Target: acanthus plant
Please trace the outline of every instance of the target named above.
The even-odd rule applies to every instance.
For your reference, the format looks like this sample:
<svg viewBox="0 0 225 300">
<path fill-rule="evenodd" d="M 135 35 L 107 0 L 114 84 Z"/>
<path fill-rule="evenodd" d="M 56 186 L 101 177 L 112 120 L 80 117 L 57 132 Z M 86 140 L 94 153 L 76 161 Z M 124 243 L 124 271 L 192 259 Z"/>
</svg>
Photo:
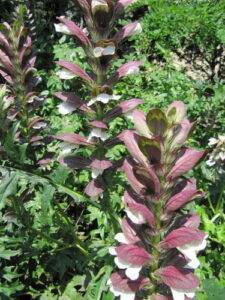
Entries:
<svg viewBox="0 0 225 300">
<path fill-rule="evenodd" d="M 139 61 L 128 62 L 117 69 L 115 73 L 110 75 L 109 69 L 112 61 L 116 56 L 117 50 L 126 39 L 133 35 L 140 33 L 142 29 L 140 23 L 136 22 L 127 25 L 117 32 L 113 32 L 116 21 L 126 8 L 132 1 L 126 1 L 122 0 L 118 1 L 94 0 L 91 1 L 81 0 L 76 1 L 83 13 L 88 28 L 84 31 L 71 21 L 63 17 L 57 19 L 61 22 L 55 25 L 56 31 L 71 35 L 84 50 L 88 58 L 88 62 L 92 70 L 89 74 L 79 66 L 71 62 L 61 61 L 55 62 L 64 69 L 62 69 L 56 73 L 62 79 L 71 79 L 77 76 L 81 79 L 90 91 L 90 98 L 84 102 L 77 96 L 70 92 L 57 92 L 56 96 L 63 101 L 59 106 L 59 112 L 65 114 L 79 110 L 84 114 L 89 123 L 89 136 L 85 137 L 79 135 L 73 132 L 52 136 L 61 141 L 60 145 L 64 154 L 79 146 L 89 147 L 92 154 L 88 159 L 72 155 L 59 158 L 59 162 L 65 166 L 74 169 L 90 168 L 92 175 L 92 181 L 85 187 L 85 192 L 91 199 L 95 200 L 102 196 L 106 187 L 104 180 L 104 171 L 113 166 L 113 163 L 106 158 L 106 154 L 109 148 L 119 141 L 118 139 L 110 138 L 108 133 L 109 123 L 117 117 L 124 115 L 128 115 L 143 101 L 138 98 L 129 99 L 121 102 L 112 108 L 112 103 L 120 98 L 120 96 L 113 94 L 113 86 L 123 77 L 132 74 L 137 74 L 143 62 Z"/>
<path fill-rule="evenodd" d="M 0 24 L 0 73 L 1 75 L 7 83 L 8 89 L 8 93 L 5 97 L 5 100 L 9 102 L 8 115 L 8 119 L 13 121 L 18 120 L 20 124 L 19 129 L 16 135 L 22 142 L 28 143 L 33 141 L 33 137 L 35 142 L 41 138 L 34 137 L 40 130 L 46 127 L 47 124 L 42 117 L 34 117 L 35 113 L 35 109 L 41 105 L 43 99 L 33 90 L 40 80 L 40 78 L 35 75 L 36 70 L 34 66 L 36 59 L 33 53 L 32 44 L 32 40 L 29 35 L 30 31 L 29 26 L 29 20 L 32 16 L 26 6 L 21 5 L 16 8 L 15 13 L 16 18 L 11 26 L 6 22 Z M 30 19 L 30 23 L 34 22 Z"/>
<path fill-rule="evenodd" d="M 204 193 L 196 189 L 196 180 L 182 176 L 194 167 L 205 156 L 205 151 L 198 151 L 184 145 L 196 123 L 191 123 L 184 117 L 185 113 L 184 103 L 178 101 L 171 104 L 166 113 L 158 109 L 151 109 L 147 115 L 138 110 L 134 110 L 133 117 L 136 130 L 124 130 L 120 136 L 133 158 L 126 158 L 121 168 L 125 172 L 131 187 L 124 194 L 123 200 L 126 216 L 121 222 L 122 232 L 115 235 L 115 240 L 119 242 L 119 246 L 110 248 L 110 254 L 115 255 L 115 262 L 120 271 L 112 274 L 108 283 L 112 292 L 122 300 L 142 299 L 161 300 L 185 300 L 192 299 L 199 284 L 199 280 L 194 273 L 194 269 L 199 266 L 199 261 L 196 256 L 199 251 L 205 249 L 207 234 L 199 229 L 200 217 L 195 213 L 185 213 L 183 209 L 184 205 L 196 198 L 204 195 Z"/>
</svg>

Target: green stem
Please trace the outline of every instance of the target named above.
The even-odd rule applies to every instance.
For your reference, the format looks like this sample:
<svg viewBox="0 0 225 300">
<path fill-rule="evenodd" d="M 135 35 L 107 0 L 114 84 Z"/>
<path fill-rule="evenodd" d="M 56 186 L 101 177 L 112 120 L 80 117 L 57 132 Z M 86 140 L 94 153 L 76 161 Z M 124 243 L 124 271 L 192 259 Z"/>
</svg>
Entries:
<svg viewBox="0 0 225 300">
<path fill-rule="evenodd" d="M 223 200 L 223 195 L 225 187 L 225 182 L 224 182 L 221 189 L 219 197 L 217 203 L 216 208 L 214 214 L 215 212 L 215 214 L 219 212 L 223 206 L 223 202 L 224 198 Z"/>
</svg>

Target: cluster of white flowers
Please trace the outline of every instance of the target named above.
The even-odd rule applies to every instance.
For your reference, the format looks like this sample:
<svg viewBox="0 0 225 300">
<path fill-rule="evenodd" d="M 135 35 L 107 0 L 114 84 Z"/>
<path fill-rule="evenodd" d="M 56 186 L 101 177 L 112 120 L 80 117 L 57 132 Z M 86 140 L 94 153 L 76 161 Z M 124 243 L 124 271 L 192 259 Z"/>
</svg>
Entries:
<svg viewBox="0 0 225 300">
<path fill-rule="evenodd" d="M 224 172 L 225 168 L 225 136 L 221 135 L 218 135 L 218 139 L 214 138 L 210 138 L 209 141 L 208 145 L 211 146 L 217 145 L 216 146 L 213 151 L 210 155 L 208 161 L 207 159 L 206 164 L 210 167 L 214 167 L 216 171 L 220 174 L 221 174 Z"/>
</svg>

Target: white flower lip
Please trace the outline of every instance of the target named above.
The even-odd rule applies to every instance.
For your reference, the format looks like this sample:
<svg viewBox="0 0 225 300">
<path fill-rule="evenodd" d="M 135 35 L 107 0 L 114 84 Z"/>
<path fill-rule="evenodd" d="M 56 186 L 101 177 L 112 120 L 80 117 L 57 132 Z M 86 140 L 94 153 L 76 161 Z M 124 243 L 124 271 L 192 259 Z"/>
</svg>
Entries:
<svg viewBox="0 0 225 300">
<path fill-rule="evenodd" d="M 147 223 L 146 218 L 141 213 L 137 211 L 133 211 L 128 208 L 125 211 L 128 217 L 133 223 L 138 224 L 143 224 Z"/>
<path fill-rule="evenodd" d="M 76 108 L 74 107 L 75 106 L 69 103 L 64 102 L 62 103 L 58 105 L 57 105 L 59 113 L 62 113 L 60 114 L 65 115 L 72 112 L 76 110 Z"/>
<path fill-rule="evenodd" d="M 135 298 L 135 294 L 134 292 L 130 292 L 119 289 L 111 285 L 111 282 L 110 280 L 106 283 L 112 286 L 110 288 L 110 290 L 116 297 L 120 296 L 120 300 L 134 300 Z"/>
<path fill-rule="evenodd" d="M 142 31 L 142 27 L 140 23 L 136 23 L 138 24 L 134 27 L 136 28 L 133 28 L 132 32 L 131 30 L 131 35 L 135 35 L 141 33 Z"/>
<path fill-rule="evenodd" d="M 73 35 L 73 34 L 66 25 L 65 25 L 61 23 L 57 24 L 54 24 L 54 25 L 56 32 L 65 33 L 63 34 Z"/>
<path fill-rule="evenodd" d="M 139 74 L 140 70 L 139 67 L 135 66 L 136 67 L 131 67 L 127 70 L 126 75 Z"/>
<path fill-rule="evenodd" d="M 121 269 L 126 269 L 125 273 L 129 279 L 134 280 L 138 279 L 140 271 L 141 271 L 142 267 L 142 266 L 132 264 L 127 262 L 123 260 L 117 256 L 114 260 L 116 265 Z"/>
<path fill-rule="evenodd" d="M 212 138 L 210 138 L 209 141 L 208 145 L 210 145 L 208 146 L 214 145 L 218 143 L 218 139 Z"/>
<path fill-rule="evenodd" d="M 47 124 L 46 122 L 39 122 L 35 123 L 32 127 L 33 129 L 37 129 L 46 128 Z"/>
<path fill-rule="evenodd" d="M 93 10 L 96 6 L 106 6 L 104 7 L 108 8 L 108 5 L 106 1 L 102 0 L 92 0 L 91 2 L 91 6 Z"/>
<path fill-rule="evenodd" d="M 196 269 L 199 265 L 200 263 L 196 256 L 198 252 L 204 249 L 205 249 L 207 242 L 206 240 L 208 236 L 208 234 L 205 234 L 205 236 L 203 240 L 201 242 L 195 241 L 189 244 L 186 244 L 177 248 L 182 254 L 190 260 L 186 266 L 184 267 L 187 268 Z"/>
<path fill-rule="evenodd" d="M 129 244 L 129 242 L 126 238 L 124 234 L 121 232 L 122 233 L 117 233 L 114 238 L 119 242 L 123 244 Z"/>
<path fill-rule="evenodd" d="M 77 145 L 65 142 L 62 142 L 57 145 L 61 148 L 62 148 L 62 150 L 60 154 L 60 156 L 63 155 L 67 154 L 71 152 L 71 150 L 79 148 L 79 146 Z"/>
<path fill-rule="evenodd" d="M 56 72 L 56 75 L 61 79 L 65 79 L 65 80 L 74 78 L 75 76 L 76 78 L 76 75 L 68 70 L 67 69 L 63 69 L 61 70 Z"/>
<path fill-rule="evenodd" d="M 99 57 L 107 55 L 114 55 L 115 53 L 115 47 L 114 45 L 110 45 L 104 48 L 105 47 L 98 47 L 94 48 L 93 52 L 94 56 L 95 57 Z"/>
<path fill-rule="evenodd" d="M 109 102 L 111 100 L 116 100 L 120 99 L 121 96 L 117 95 L 111 95 L 104 93 L 102 93 L 100 94 L 94 98 L 93 98 L 89 101 L 87 105 L 90 106 L 96 102 L 101 102 L 105 104 Z"/>
<path fill-rule="evenodd" d="M 88 139 L 88 141 L 92 141 L 94 137 L 99 138 L 103 141 L 107 139 L 107 133 L 100 128 L 93 128 L 90 133 Z"/>
<path fill-rule="evenodd" d="M 195 289 L 189 290 L 180 290 L 172 288 L 171 287 L 171 291 L 173 296 L 173 300 L 185 300 L 185 295 L 190 298 L 194 298 L 195 294 Z"/>
<path fill-rule="evenodd" d="M 97 178 L 97 177 L 103 173 L 103 170 L 100 170 L 96 168 L 92 167 L 92 171 L 91 174 L 93 179 Z"/>
</svg>

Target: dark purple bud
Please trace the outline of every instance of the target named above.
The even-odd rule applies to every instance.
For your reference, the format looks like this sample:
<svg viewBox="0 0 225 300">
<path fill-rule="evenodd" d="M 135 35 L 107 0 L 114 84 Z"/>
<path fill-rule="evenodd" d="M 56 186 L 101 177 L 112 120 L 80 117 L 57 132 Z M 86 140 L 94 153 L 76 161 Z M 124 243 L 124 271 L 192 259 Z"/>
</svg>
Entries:
<svg viewBox="0 0 225 300">
<path fill-rule="evenodd" d="M 143 136 L 141 136 L 138 140 L 138 145 L 143 154 L 145 155 L 152 164 L 157 164 L 160 162 L 161 158 L 161 149 L 160 142 L 156 139 L 150 139 Z"/>
<path fill-rule="evenodd" d="M 137 20 L 136 22 L 129 24 L 125 26 L 119 31 L 114 35 L 113 39 L 115 39 L 118 43 L 127 38 L 134 35 L 138 34 L 142 32 L 142 28 L 140 23 Z"/>
<path fill-rule="evenodd" d="M 99 158 L 94 158 L 96 159 L 93 159 L 90 165 L 90 167 L 92 167 L 100 170 L 104 170 L 109 168 L 113 165 L 112 164 L 111 162 L 107 160 L 102 158 L 103 159 Z"/>
<path fill-rule="evenodd" d="M 134 166 L 133 169 L 134 174 L 136 178 L 141 184 L 145 185 L 148 190 L 153 193 L 159 193 L 160 191 L 160 183 L 158 178 L 156 174 L 150 169 L 145 168 L 137 166 Z"/>
</svg>

